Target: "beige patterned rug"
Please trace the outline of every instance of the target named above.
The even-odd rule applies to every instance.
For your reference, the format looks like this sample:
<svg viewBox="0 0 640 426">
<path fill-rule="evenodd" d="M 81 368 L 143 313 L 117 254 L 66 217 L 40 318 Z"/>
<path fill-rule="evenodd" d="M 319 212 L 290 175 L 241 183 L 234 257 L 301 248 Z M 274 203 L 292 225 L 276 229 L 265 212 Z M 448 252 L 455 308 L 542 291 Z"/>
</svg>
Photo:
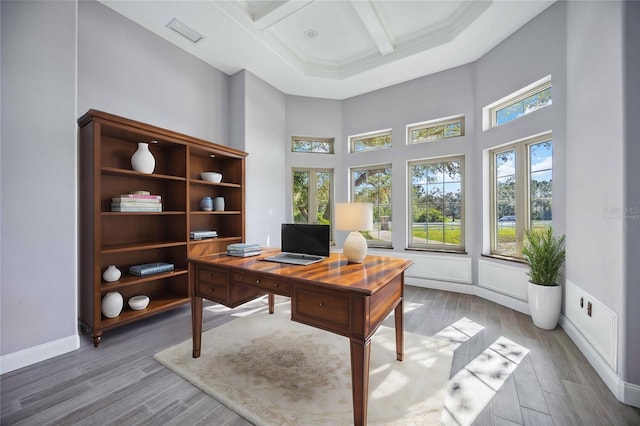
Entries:
<svg viewBox="0 0 640 426">
<path fill-rule="evenodd" d="M 189 340 L 156 354 L 155 359 L 256 425 L 348 425 L 353 423 L 351 389 L 349 339 L 290 321 L 290 304 L 277 304 L 275 315 L 269 315 L 264 309 L 202 333 L 202 356 L 196 360 L 191 357 L 192 344 Z M 368 418 L 370 425 L 433 425 L 439 423 L 452 361 L 452 346 L 446 341 L 405 332 L 405 360 L 399 363 L 395 358 L 395 330 L 382 325 L 372 338 Z"/>
</svg>

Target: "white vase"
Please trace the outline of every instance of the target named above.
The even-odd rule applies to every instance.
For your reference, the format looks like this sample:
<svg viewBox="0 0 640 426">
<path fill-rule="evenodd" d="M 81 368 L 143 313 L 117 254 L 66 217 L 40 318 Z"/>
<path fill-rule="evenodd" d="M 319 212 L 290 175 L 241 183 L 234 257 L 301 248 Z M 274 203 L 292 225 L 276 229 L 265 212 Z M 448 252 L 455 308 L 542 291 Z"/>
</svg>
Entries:
<svg viewBox="0 0 640 426">
<path fill-rule="evenodd" d="M 132 168 L 136 171 L 147 174 L 153 173 L 155 166 L 155 159 L 150 151 L 147 143 L 138 143 L 138 148 L 131 158 L 131 162 Z"/>
<path fill-rule="evenodd" d="M 528 285 L 528 300 L 531 316 L 534 323 L 537 327 L 548 330 L 551 330 L 555 328 L 560 318 L 562 298 L 562 285 L 549 286 L 539 285 L 529 282 Z"/>
<path fill-rule="evenodd" d="M 113 282 L 119 280 L 121 276 L 121 271 L 114 265 L 109 265 L 107 269 L 103 272 L 103 277 L 104 281 L 111 282 Z"/>
<path fill-rule="evenodd" d="M 102 302 L 102 314 L 107 318 L 113 318 L 117 317 L 121 313 L 123 306 L 123 299 L 122 295 L 118 292 L 109 292 L 103 297 Z"/>
<path fill-rule="evenodd" d="M 224 211 L 225 207 L 225 202 L 224 197 L 215 197 L 213 201 L 214 203 L 214 210 L 217 211 Z"/>
</svg>

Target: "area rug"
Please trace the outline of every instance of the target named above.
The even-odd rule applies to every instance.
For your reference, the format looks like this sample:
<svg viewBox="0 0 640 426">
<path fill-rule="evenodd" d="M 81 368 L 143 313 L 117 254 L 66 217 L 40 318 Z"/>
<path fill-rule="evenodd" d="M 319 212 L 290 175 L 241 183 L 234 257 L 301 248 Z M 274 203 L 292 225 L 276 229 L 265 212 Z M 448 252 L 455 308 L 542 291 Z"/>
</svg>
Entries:
<svg viewBox="0 0 640 426">
<path fill-rule="evenodd" d="M 349 341 L 346 337 L 340 336 L 291 321 L 290 305 L 286 303 L 277 305 L 275 314 L 270 316 L 265 309 L 234 320 L 203 333 L 201 357 L 192 359 L 192 342 L 189 340 L 156 354 L 154 358 L 255 425 L 349 425 L 353 423 Z M 454 346 L 447 341 L 405 332 L 404 362 L 397 362 L 395 352 L 395 330 L 382 325 L 372 338 L 368 418 L 369 425 L 427 425 L 439 424 L 452 362 Z"/>
</svg>

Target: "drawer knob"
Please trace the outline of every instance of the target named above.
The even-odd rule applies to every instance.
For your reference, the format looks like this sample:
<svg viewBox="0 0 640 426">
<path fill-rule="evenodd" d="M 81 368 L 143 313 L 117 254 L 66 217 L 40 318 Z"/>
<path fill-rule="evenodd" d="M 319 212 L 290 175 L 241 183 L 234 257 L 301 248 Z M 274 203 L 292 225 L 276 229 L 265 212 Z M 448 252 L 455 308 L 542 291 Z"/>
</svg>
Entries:
<svg viewBox="0 0 640 426">
<path fill-rule="evenodd" d="M 213 288 L 211 288 L 209 289 L 211 293 L 214 293 L 215 291 L 215 289 Z"/>
<path fill-rule="evenodd" d="M 325 306 L 324 305 L 324 302 L 320 302 L 319 305 L 321 307 Z"/>
<path fill-rule="evenodd" d="M 274 286 L 275 287 L 277 288 L 279 285 L 278 283 L 275 283 Z"/>
<path fill-rule="evenodd" d="M 256 279 L 256 284 L 260 284 L 260 279 Z"/>
</svg>

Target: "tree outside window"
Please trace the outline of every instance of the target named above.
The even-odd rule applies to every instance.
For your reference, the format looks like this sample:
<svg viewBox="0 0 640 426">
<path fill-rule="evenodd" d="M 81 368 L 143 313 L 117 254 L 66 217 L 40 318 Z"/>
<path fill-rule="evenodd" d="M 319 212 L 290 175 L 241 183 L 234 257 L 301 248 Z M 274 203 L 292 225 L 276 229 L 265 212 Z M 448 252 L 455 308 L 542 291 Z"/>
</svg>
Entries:
<svg viewBox="0 0 640 426">
<path fill-rule="evenodd" d="M 493 202 L 492 227 L 492 253 L 502 255 L 521 258 L 524 244 L 524 229 L 543 230 L 551 226 L 552 220 L 552 169 L 552 140 L 547 136 L 528 140 L 492 152 L 492 196 Z"/>
<path fill-rule="evenodd" d="M 392 213 L 391 203 L 392 189 L 391 174 L 392 170 L 391 165 L 382 165 L 363 168 L 355 168 L 351 169 L 352 192 L 352 200 L 355 202 L 367 202 L 373 204 L 373 213 L 374 229 L 363 233 L 370 247 L 391 247 L 392 235 L 392 229 L 391 225 Z"/>
<path fill-rule="evenodd" d="M 442 250 L 450 250 L 463 251 L 463 168 L 464 162 L 463 157 L 446 159 L 413 161 L 409 163 L 410 183 L 411 181 L 410 194 L 409 247 Z"/>
<path fill-rule="evenodd" d="M 294 223 L 327 224 L 331 225 L 332 207 L 333 175 L 333 171 L 329 169 L 305 169 L 295 168 L 293 171 L 293 215 Z"/>
</svg>

